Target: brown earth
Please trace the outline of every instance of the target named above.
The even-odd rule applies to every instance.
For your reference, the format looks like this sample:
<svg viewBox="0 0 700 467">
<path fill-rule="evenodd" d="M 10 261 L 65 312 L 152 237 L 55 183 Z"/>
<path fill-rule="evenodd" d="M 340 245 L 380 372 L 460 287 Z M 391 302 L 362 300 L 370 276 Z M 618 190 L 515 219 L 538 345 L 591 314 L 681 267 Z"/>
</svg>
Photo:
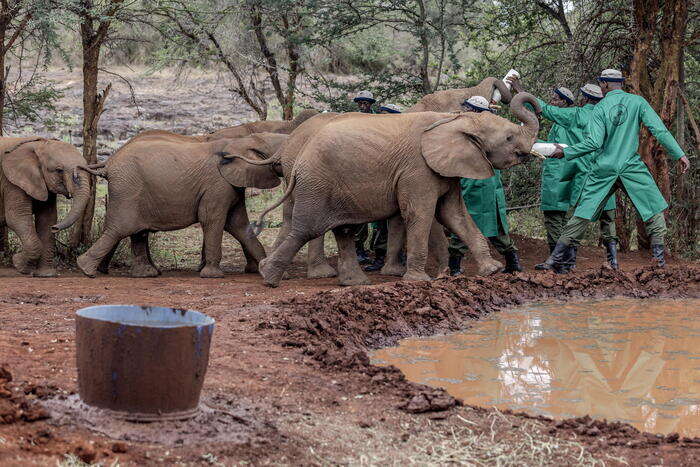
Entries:
<svg viewBox="0 0 700 467">
<path fill-rule="evenodd" d="M 373 276 L 376 286 L 339 289 L 334 279 L 308 280 L 299 277 L 300 266 L 278 289 L 264 288 L 258 275 L 231 274 L 220 280 L 200 280 L 194 271 L 172 271 L 153 279 L 130 279 L 121 272 L 91 280 L 67 270 L 54 280 L 19 277 L 12 269 L 0 269 L 0 367 L 0 417 L 0 465 L 52 464 L 70 454 L 86 462 L 151 464 L 156 462 L 290 464 L 360 463 L 388 464 L 461 462 L 567 464 L 601 461 L 611 464 L 699 464 L 700 440 L 672 436 L 662 437 L 641 433 L 626 424 L 580 419 L 557 421 L 464 406 L 443 391 L 407 382 L 397 369 L 371 366 L 366 351 L 407 337 L 460 330 L 484 314 L 532 301 L 584 300 L 614 296 L 645 297 L 699 297 L 699 265 L 673 260 L 666 270 L 651 269 L 646 255 L 635 253 L 622 255 L 623 273 L 600 269 L 602 250 L 583 247 L 575 275 L 563 276 L 532 272 L 532 266 L 544 257 L 544 242 L 517 238 L 528 272 L 509 277 L 440 279 L 429 283 L 394 282 L 395 278 Z M 127 303 L 197 309 L 217 320 L 203 396 L 208 413 L 194 423 L 122 425 L 97 420 L 75 403 L 74 312 L 85 305 Z M 54 412 L 51 419 L 42 419 L 43 410 L 34 403 L 50 399 L 45 405 Z"/>
</svg>

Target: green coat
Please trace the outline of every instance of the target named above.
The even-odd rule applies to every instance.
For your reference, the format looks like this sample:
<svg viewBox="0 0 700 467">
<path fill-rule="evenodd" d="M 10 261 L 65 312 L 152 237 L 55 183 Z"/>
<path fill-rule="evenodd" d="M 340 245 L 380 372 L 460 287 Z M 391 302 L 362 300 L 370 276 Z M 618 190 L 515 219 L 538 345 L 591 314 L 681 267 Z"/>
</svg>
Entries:
<svg viewBox="0 0 700 467">
<path fill-rule="evenodd" d="M 487 179 L 479 180 L 464 178 L 460 180 L 462 196 L 464 200 L 469 213 L 485 237 L 494 237 L 509 232 L 509 228 L 506 213 L 506 204 L 505 195 L 501 179 L 499 170 L 495 170 L 495 175 Z M 499 233 L 499 219 L 503 230 Z"/>
<path fill-rule="evenodd" d="M 584 140 L 587 124 L 595 107 L 592 103 L 579 107 L 561 108 L 549 105 L 548 118 L 566 131 L 566 136 L 569 141 L 565 144 L 574 145 Z M 560 159 L 563 163 L 561 174 L 561 182 L 569 182 L 565 190 L 560 191 L 560 201 L 565 202 L 571 207 L 575 207 L 578 203 L 583 185 L 591 168 L 595 154 L 592 153 L 571 161 Z M 605 205 L 604 210 L 611 210 L 616 208 L 616 200 L 614 194 Z"/>
<path fill-rule="evenodd" d="M 594 107 L 586 128 L 586 136 L 582 142 L 564 149 L 565 158 L 570 161 L 589 154 L 594 154 L 589 174 L 584 183 L 579 203 L 573 215 L 590 220 L 595 216 L 602 201 L 609 194 L 617 180 L 621 182 L 644 222 L 668 207 L 648 169 L 638 154 L 640 123 L 644 124 L 675 161 L 685 155 L 660 118 L 644 98 L 618 90 L 612 90 Z"/>
<path fill-rule="evenodd" d="M 541 185 L 541 205 L 540 209 L 543 211 L 568 211 L 569 207 L 569 199 L 573 183 L 572 180 L 562 181 L 562 173 L 567 164 L 565 160 L 549 158 L 542 162 Z M 558 111 L 569 111 L 573 108 L 561 108 L 548 104 L 540 99 L 537 100 L 542 110 L 542 116 L 554 123 L 551 128 L 546 141 L 567 144 L 571 144 L 571 133 L 569 130 L 558 123 L 556 117 L 561 113 Z"/>
</svg>

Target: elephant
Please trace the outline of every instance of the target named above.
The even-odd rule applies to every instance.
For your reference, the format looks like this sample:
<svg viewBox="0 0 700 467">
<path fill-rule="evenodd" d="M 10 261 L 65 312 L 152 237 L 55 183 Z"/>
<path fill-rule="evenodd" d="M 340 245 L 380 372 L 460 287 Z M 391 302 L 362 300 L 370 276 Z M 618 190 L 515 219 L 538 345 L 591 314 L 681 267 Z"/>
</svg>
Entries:
<svg viewBox="0 0 700 467">
<path fill-rule="evenodd" d="M 56 277 L 56 272 L 54 264 L 55 244 L 54 234 L 71 226 L 82 217 L 91 196 L 91 181 L 85 165 L 85 160 L 75 147 L 65 142 L 38 137 L 1 137 L 0 142 L 0 207 L 0 226 L 5 224 L 19 236 L 22 250 L 12 257 L 14 267 L 22 274 L 31 274 L 36 277 Z M 71 208 L 62 221 L 57 223 L 56 195 L 73 199 Z"/>
<path fill-rule="evenodd" d="M 472 96 L 481 96 L 491 101 L 496 88 L 500 92 L 502 102 L 508 104 L 512 98 L 511 92 L 503 81 L 494 77 L 487 77 L 476 86 L 469 88 L 450 89 L 434 92 L 423 97 L 414 105 L 406 110 L 404 113 L 413 112 L 431 111 L 440 112 L 460 112 L 462 102 Z"/>
<path fill-rule="evenodd" d="M 274 133 L 258 133 L 251 136 L 207 142 L 184 141 L 179 134 L 170 140 L 163 135 L 154 139 L 145 138 L 127 143 L 108 160 L 101 171 L 108 181 L 108 202 L 103 232 L 96 242 L 77 260 L 78 267 L 89 277 L 95 277 L 103 260 L 108 261 L 121 240 L 130 235 L 134 260 L 130 275 L 137 277 L 153 277 L 161 273 L 153 263 L 148 250 L 148 236 L 150 232 L 181 229 L 199 222 L 204 232 L 203 265 L 200 269 L 200 278 L 219 278 L 224 276 L 220 267 L 222 234 L 225 229 L 240 242 L 247 261 L 246 272 L 257 272 L 259 262 L 266 254 L 258 239 L 247 235 L 248 217 L 245 205 L 245 187 L 272 188 L 280 184 L 279 176 L 268 167 L 251 165 L 231 156 L 244 154 L 249 158 L 261 160 L 274 154 L 288 136 Z"/>
<path fill-rule="evenodd" d="M 429 235 L 435 218 L 470 247 L 482 275 L 493 272 L 502 266 L 490 256 L 486 241 L 467 212 L 460 191 L 459 178 L 485 179 L 494 175 L 494 169 L 505 169 L 529 160 L 539 127 L 537 116 L 523 106 L 526 101 L 538 109 L 534 96 L 520 92 L 512 101 L 511 110 L 525 124 L 521 126 L 489 113 L 454 114 L 433 112 L 416 112 L 397 115 L 368 115 L 348 114 L 333 117 L 307 140 L 294 163 L 285 195 L 261 215 L 260 223 L 269 211 L 293 196 L 294 203 L 288 233 L 277 248 L 259 264 L 265 285 L 276 287 L 293 257 L 304 244 L 332 229 L 339 249 L 339 280 L 343 285 L 363 284 L 368 282 L 355 257 L 351 225 L 394 218 L 399 214 L 405 223 L 407 236 L 407 265 L 403 280 L 429 280 L 425 271 Z M 402 243 L 394 242 L 387 256 L 397 256 Z"/>
<path fill-rule="evenodd" d="M 318 111 L 311 109 L 304 109 L 293 120 L 271 121 L 256 121 L 222 129 L 206 135 L 201 135 L 202 141 L 212 141 L 224 138 L 235 138 L 263 132 L 270 133 L 289 134 L 306 120 L 318 114 Z"/>
</svg>

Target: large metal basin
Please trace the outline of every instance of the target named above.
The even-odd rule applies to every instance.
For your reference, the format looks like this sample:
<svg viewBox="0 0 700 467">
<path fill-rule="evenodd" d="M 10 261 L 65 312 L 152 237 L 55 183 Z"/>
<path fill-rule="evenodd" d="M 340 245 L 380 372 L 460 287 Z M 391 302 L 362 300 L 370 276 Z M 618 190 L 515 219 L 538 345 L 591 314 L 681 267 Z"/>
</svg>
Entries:
<svg viewBox="0 0 700 467">
<path fill-rule="evenodd" d="M 81 398 L 86 404 L 111 411 L 113 415 L 130 420 L 145 421 L 183 419 L 195 415 L 208 363 L 210 344 L 214 328 L 214 320 L 200 312 L 160 307 L 108 305 L 83 308 L 76 313 L 76 339 L 79 392 Z"/>
</svg>

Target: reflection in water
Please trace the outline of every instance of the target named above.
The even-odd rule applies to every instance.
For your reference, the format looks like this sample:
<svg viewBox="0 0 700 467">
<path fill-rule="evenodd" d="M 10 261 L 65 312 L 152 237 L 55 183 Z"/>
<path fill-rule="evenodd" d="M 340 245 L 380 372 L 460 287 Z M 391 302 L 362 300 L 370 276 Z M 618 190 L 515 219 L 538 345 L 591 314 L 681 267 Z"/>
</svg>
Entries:
<svg viewBox="0 0 700 467">
<path fill-rule="evenodd" d="M 383 349 L 373 355 L 374 364 L 395 364 L 410 380 L 444 388 L 467 404 L 512 409 L 559 418 L 565 418 L 589 414 L 594 417 L 628 422 L 643 431 L 667 434 L 674 432 L 687 436 L 700 436 L 700 300 L 635 300 L 621 299 L 570 305 L 551 305 L 501 312 L 479 322 L 470 330 L 458 334 L 422 339 L 405 339 L 398 347 Z"/>
</svg>

